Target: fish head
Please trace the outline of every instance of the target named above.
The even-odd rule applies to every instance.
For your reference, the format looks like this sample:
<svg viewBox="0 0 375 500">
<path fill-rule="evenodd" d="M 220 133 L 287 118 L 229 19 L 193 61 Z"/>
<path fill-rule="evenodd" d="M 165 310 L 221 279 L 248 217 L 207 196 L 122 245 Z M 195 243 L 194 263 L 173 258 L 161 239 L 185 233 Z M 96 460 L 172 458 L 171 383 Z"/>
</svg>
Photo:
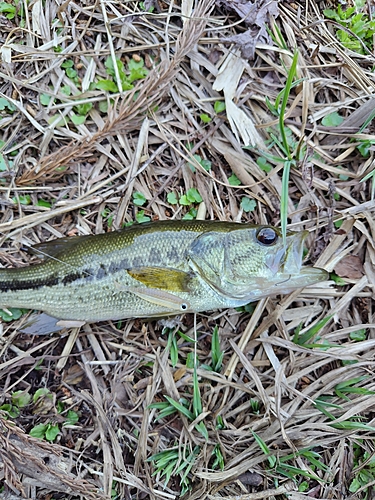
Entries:
<svg viewBox="0 0 375 500">
<path fill-rule="evenodd" d="M 280 229 L 270 226 L 250 226 L 246 228 L 240 227 L 224 234 L 217 232 L 204 233 L 197 238 L 190 249 L 190 259 L 195 270 L 200 276 L 204 280 L 217 291 L 226 297 L 246 301 L 256 300 L 260 298 L 281 293 L 288 293 L 296 289 L 327 279 L 327 271 L 307 266 L 302 266 L 303 252 L 303 245 L 308 233 L 307 231 L 299 232 L 288 232 L 284 245 Z"/>
</svg>

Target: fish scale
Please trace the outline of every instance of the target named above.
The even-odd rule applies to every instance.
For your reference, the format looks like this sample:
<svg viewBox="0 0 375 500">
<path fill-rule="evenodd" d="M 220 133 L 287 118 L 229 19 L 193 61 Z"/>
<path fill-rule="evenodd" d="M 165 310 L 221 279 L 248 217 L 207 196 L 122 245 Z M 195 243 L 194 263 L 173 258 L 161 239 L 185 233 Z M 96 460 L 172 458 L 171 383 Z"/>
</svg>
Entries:
<svg viewBox="0 0 375 500">
<path fill-rule="evenodd" d="M 306 233 L 289 233 L 284 251 L 279 231 L 272 227 L 276 238 L 275 243 L 269 246 L 263 244 L 258 238 L 263 226 L 207 221 L 165 221 L 155 223 L 136 225 L 120 231 L 93 236 L 63 238 L 38 245 L 34 249 L 46 257 L 43 262 L 22 268 L 0 269 L 0 308 L 16 307 L 40 310 L 58 319 L 86 321 L 113 320 L 133 317 L 157 317 L 177 314 L 181 312 L 195 312 L 240 306 L 264 296 L 276 293 L 282 293 L 325 279 L 325 271 L 307 267 L 301 268 L 302 247 Z M 293 274 L 288 273 L 288 268 L 293 270 Z"/>
</svg>

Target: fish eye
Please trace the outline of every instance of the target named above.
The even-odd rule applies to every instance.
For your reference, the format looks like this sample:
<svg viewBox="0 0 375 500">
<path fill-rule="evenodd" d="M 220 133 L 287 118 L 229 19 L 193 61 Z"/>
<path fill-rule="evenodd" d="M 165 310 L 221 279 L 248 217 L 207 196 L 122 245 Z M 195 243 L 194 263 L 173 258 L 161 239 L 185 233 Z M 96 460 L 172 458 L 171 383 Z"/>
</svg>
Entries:
<svg viewBox="0 0 375 500">
<path fill-rule="evenodd" d="M 260 229 L 257 233 L 256 237 L 258 241 L 262 244 L 266 246 L 270 246 L 275 244 L 278 238 L 278 236 L 276 232 L 273 228 L 269 227 L 265 227 Z"/>
<path fill-rule="evenodd" d="M 186 309 L 187 311 L 188 307 L 186 303 L 181 303 L 181 310 L 185 311 Z"/>
</svg>

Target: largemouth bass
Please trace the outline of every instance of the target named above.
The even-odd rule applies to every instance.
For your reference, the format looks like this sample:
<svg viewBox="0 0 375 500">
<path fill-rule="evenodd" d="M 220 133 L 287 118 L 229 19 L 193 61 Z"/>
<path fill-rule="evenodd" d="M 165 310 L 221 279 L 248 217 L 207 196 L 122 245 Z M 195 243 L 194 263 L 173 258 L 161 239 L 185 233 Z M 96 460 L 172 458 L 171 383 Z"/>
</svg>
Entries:
<svg viewBox="0 0 375 500">
<path fill-rule="evenodd" d="M 326 271 L 311 267 L 302 267 L 302 251 L 307 232 L 289 232 L 284 247 L 279 229 L 269 226 L 260 226 L 208 221 L 164 221 L 133 226 L 120 231 L 92 236 L 82 236 L 63 238 L 37 245 L 34 249 L 46 258 L 43 262 L 23 268 L 0 269 L 0 308 L 23 308 L 40 310 L 60 320 L 93 321 L 169 316 L 187 312 L 196 312 L 241 306 L 267 296 L 291 291 L 327 279 Z"/>
</svg>

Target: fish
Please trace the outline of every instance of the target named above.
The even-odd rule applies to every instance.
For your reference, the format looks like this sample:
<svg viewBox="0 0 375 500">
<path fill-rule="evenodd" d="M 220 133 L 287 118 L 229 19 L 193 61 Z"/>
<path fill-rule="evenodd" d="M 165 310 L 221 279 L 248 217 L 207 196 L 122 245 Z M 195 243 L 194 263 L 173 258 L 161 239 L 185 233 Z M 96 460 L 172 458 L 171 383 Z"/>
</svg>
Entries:
<svg viewBox="0 0 375 500">
<path fill-rule="evenodd" d="M 244 224 L 230 222 L 196 221 L 161 221 L 134 225 L 118 231 L 95 235 L 64 237 L 33 246 L 33 252 L 44 259 L 39 263 L 18 268 L 0 268 L 0 308 L 24 308 L 40 311 L 60 320 L 92 322 L 133 318 L 156 318 L 238 307 L 271 295 L 284 294 L 327 279 L 326 270 L 302 265 L 303 246 L 308 231 L 288 232 L 284 243 L 279 229 L 273 226 Z"/>
</svg>

